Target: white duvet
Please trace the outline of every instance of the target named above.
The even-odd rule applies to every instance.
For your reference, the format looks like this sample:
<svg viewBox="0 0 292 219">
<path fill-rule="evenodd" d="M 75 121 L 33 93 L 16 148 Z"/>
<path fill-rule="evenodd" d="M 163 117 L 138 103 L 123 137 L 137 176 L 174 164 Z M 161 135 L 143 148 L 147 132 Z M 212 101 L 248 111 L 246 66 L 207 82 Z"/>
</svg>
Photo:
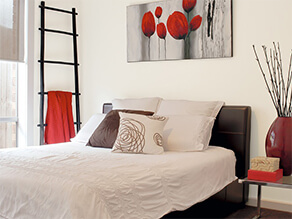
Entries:
<svg viewBox="0 0 292 219">
<path fill-rule="evenodd" d="M 38 147 L 31 147 L 24 149 L 6 149 L 0 150 L 0 218 L 22 218 L 48 218 L 52 219 L 71 218 L 105 219 L 110 218 L 116 219 L 121 218 L 158 218 L 173 210 L 183 210 L 198 202 L 202 201 L 219 191 L 235 179 L 235 157 L 232 151 L 219 147 L 209 147 L 205 152 L 166 152 L 160 155 L 126 154 L 113 153 L 108 149 L 87 147 L 77 143 L 65 143 Z"/>
</svg>

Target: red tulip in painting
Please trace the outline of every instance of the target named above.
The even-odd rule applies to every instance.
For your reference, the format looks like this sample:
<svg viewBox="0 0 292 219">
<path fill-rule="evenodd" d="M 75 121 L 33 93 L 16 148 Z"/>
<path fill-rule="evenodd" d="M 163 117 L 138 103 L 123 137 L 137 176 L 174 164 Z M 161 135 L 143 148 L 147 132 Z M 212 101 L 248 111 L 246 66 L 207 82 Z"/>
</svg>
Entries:
<svg viewBox="0 0 292 219">
<path fill-rule="evenodd" d="M 185 12 L 189 13 L 195 6 L 197 2 L 197 0 L 183 0 L 183 1 L 182 5 Z"/>
<path fill-rule="evenodd" d="M 184 55 L 186 59 L 190 58 L 190 36 L 191 32 L 195 31 L 201 26 L 202 22 L 202 17 L 199 15 L 197 15 L 190 20 L 190 13 L 194 8 L 196 6 L 197 0 L 182 0 L 182 6 L 183 10 L 188 14 L 186 15 L 179 11 L 175 11 L 168 17 L 167 22 L 167 29 L 164 23 L 160 23 L 159 21 L 163 11 L 162 7 L 158 6 L 155 10 L 155 16 L 158 20 L 157 29 L 157 36 L 161 39 L 165 40 L 166 38 L 167 30 L 172 37 L 177 40 L 184 40 L 185 48 L 185 53 Z M 142 19 L 142 30 L 145 36 L 149 38 L 148 51 L 150 61 L 150 37 L 154 34 L 156 25 L 154 17 L 151 11 L 147 11 L 144 15 Z M 160 58 L 160 44 L 158 40 L 158 53 Z"/>
<path fill-rule="evenodd" d="M 148 11 L 150 12 L 145 13 L 142 19 L 142 30 L 145 36 L 149 37 L 149 38 L 154 34 L 155 30 L 155 22 L 154 17 L 152 13 L 152 12 Z"/>
<path fill-rule="evenodd" d="M 159 38 L 164 39 L 165 39 L 167 32 L 166 31 L 166 27 L 164 23 L 159 23 L 157 26 L 157 34 Z"/>
<path fill-rule="evenodd" d="M 167 23 L 167 27 L 170 34 L 173 38 L 178 40 L 183 39 L 185 43 L 185 58 L 188 59 L 190 58 L 190 36 L 191 32 L 197 30 L 201 25 L 202 21 L 202 17 L 199 15 L 195 16 L 190 22 L 190 13 L 194 8 L 196 5 L 197 1 L 195 0 L 183 0 L 182 2 L 182 6 L 184 10 L 187 14 L 187 16 L 186 16 L 182 13 L 178 11 L 176 11 L 171 15 L 169 17 Z"/>
<path fill-rule="evenodd" d="M 167 21 L 167 25 L 168 31 L 173 38 L 178 40 L 183 39 L 187 36 L 188 32 L 188 23 L 186 18 L 184 14 L 178 11 L 176 11 L 171 15 L 170 15 Z"/>
<path fill-rule="evenodd" d="M 199 15 L 195 16 L 191 21 L 189 27 L 191 31 L 194 31 L 198 29 L 201 25 L 202 21 L 202 17 Z"/>
<path fill-rule="evenodd" d="M 162 13 L 162 8 L 159 6 L 158 6 L 155 11 L 155 16 L 159 19 L 161 17 Z"/>
<path fill-rule="evenodd" d="M 153 15 L 151 11 L 145 13 L 142 19 L 142 30 L 145 36 L 149 38 L 148 43 L 148 57 L 150 61 L 150 37 L 154 34 L 155 30 L 155 20 Z"/>
</svg>

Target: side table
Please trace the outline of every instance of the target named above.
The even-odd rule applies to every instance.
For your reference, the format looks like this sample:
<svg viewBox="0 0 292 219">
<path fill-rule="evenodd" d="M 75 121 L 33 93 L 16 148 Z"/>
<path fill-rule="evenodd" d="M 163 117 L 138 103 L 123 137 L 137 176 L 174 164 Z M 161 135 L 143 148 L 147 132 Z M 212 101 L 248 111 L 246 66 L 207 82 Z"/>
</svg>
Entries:
<svg viewBox="0 0 292 219">
<path fill-rule="evenodd" d="M 287 188 L 292 189 L 292 177 L 291 175 L 289 176 L 285 176 L 279 180 L 275 182 L 261 181 L 253 180 L 247 179 L 249 178 L 239 179 L 239 183 L 253 184 L 258 186 L 257 203 L 257 215 L 253 218 L 256 219 L 261 217 L 261 186 L 266 186 L 282 188 Z"/>
</svg>

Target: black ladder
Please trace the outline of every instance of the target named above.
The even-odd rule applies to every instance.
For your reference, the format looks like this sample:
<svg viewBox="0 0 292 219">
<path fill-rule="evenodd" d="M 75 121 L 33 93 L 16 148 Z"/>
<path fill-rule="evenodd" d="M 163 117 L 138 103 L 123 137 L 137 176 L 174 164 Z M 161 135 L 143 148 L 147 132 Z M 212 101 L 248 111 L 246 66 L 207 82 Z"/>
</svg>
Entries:
<svg viewBox="0 0 292 219">
<path fill-rule="evenodd" d="M 78 65 L 77 43 L 77 39 L 78 35 L 76 32 L 76 15 L 78 15 L 75 8 L 72 8 L 72 11 L 69 11 L 61 9 L 45 6 L 45 2 L 41 0 L 39 7 L 41 11 L 41 26 L 39 29 L 41 34 L 40 45 L 40 58 L 38 61 L 40 64 L 40 92 L 38 93 L 40 96 L 40 124 L 37 125 L 40 127 L 40 145 L 44 145 L 44 128 L 48 125 L 44 123 L 44 96 L 48 94 L 48 92 L 45 92 L 44 79 L 44 64 L 48 63 L 49 64 L 53 64 L 70 65 L 74 66 L 75 86 L 75 91 L 71 94 L 75 96 L 76 110 L 76 122 L 75 122 L 77 133 L 80 129 L 81 124 L 80 119 L 80 115 L 79 96 L 81 95 L 79 92 L 78 69 L 79 63 Z M 69 62 L 50 60 L 45 60 L 45 32 L 50 32 L 60 34 L 68 35 L 73 37 L 73 44 L 74 62 Z M 45 10 L 50 10 L 63 13 L 72 14 L 72 32 L 67 32 L 59 30 L 49 29 L 45 29 Z"/>
</svg>

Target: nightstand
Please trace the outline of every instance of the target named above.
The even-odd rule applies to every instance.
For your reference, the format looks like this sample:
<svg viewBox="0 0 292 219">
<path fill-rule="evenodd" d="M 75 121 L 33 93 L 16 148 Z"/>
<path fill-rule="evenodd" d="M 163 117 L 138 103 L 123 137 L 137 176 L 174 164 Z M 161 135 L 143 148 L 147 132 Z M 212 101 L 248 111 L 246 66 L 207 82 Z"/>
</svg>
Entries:
<svg viewBox="0 0 292 219">
<path fill-rule="evenodd" d="M 261 216 L 261 186 L 266 186 L 282 188 L 287 188 L 292 189 L 292 177 L 291 175 L 289 176 L 285 176 L 279 180 L 275 182 L 262 181 L 250 180 L 247 178 L 241 179 L 240 178 L 238 182 L 240 183 L 253 184 L 258 186 L 257 205 L 258 216 L 257 214 L 254 218 L 254 219 L 262 217 Z"/>
</svg>

